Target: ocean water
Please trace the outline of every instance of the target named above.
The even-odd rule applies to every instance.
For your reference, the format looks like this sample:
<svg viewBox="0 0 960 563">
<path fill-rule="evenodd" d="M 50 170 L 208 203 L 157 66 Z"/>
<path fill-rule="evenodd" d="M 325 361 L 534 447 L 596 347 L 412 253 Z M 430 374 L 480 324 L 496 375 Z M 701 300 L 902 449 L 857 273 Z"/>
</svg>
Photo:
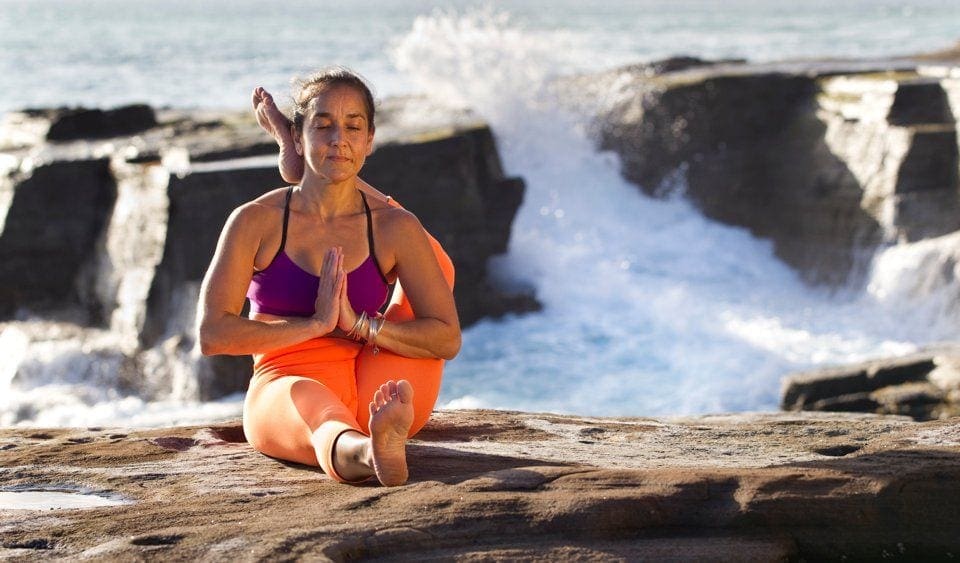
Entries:
<svg viewBox="0 0 960 563">
<path fill-rule="evenodd" d="M 908 288 L 923 257 L 910 249 L 892 248 L 877 255 L 866 286 L 835 291 L 808 287 L 773 255 L 771 244 L 740 229 L 709 222 L 679 196 L 651 200 L 621 178 L 616 156 L 596 151 L 588 133 L 590 108 L 611 100 L 557 98 L 551 86 L 563 76 L 677 55 L 768 61 L 812 57 L 883 57 L 946 48 L 960 39 L 960 2 L 942 1 L 609 1 L 592 5 L 571 1 L 494 2 L 369 0 L 338 6 L 300 2 L 285 3 L 282 10 L 252 2 L 0 0 L 0 73 L 5 85 L 0 112 L 25 107 L 79 104 L 104 107 L 133 101 L 177 107 L 244 107 L 255 84 L 286 93 L 290 76 L 330 63 L 346 64 L 370 78 L 381 97 L 416 92 L 475 109 L 494 129 L 507 172 L 527 180 L 527 196 L 514 224 L 509 251 L 491 265 L 501 283 L 534 288 L 545 309 L 540 313 L 481 322 L 465 332 L 462 352 L 447 368 L 440 405 L 447 408 L 482 407 L 604 415 L 656 415 L 776 409 L 781 376 L 790 371 L 908 352 L 922 345 L 954 338 L 960 325 L 949 289 L 918 297 Z M 164 425 L 238 416 L 240 397 L 202 405 L 181 399 L 153 404 L 108 388 L 78 392 L 86 382 L 43 375 L 32 378 L 0 377 L 0 424 L 63 425 Z M 0 349 L 16 348 L 16 337 L 0 335 Z"/>
</svg>

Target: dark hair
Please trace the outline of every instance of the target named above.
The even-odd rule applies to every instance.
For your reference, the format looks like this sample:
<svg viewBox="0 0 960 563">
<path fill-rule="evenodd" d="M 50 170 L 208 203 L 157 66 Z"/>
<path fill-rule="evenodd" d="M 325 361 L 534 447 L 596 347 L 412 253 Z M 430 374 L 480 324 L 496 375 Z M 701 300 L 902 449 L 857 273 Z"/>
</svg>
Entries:
<svg viewBox="0 0 960 563">
<path fill-rule="evenodd" d="M 365 80 L 358 74 L 342 66 L 333 66 L 315 73 L 305 78 L 294 79 L 294 116 L 293 123 L 297 131 L 301 131 L 309 104 L 315 97 L 333 87 L 342 85 L 353 88 L 363 96 L 367 116 L 368 130 L 372 132 L 375 128 L 375 105 L 373 93 Z"/>
</svg>

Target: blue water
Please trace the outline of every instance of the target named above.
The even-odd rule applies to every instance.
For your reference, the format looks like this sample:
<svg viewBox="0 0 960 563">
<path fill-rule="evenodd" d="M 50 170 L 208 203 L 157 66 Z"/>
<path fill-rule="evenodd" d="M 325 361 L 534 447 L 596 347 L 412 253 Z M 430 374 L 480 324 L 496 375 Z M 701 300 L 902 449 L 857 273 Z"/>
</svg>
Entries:
<svg viewBox="0 0 960 563">
<path fill-rule="evenodd" d="M 334 62 L 361 70 L 385 96 L 418 89 L 394 62 L 394 50 L 419 22 L 436 20 L 438 13 L 475 14 L 484 10 L 500 15 L 499 30 L 518 30 L 556 55 L 549 63 L 554 71 L 593 70 L 684 53 L 710 58 L 741 57 L 757 61 L 816 56 L 871 57 L 945 48 L 959 39 L 960 4 L 952 0 L 815 0 L 796 2 L 741 0 L 608 0 L 592 3 L 573 0 L 491 1 L 357 0 L 347 3 L 293 1 L 274 6 L 248 0 L 193 1 L 189 0 L 0 0 L 0 72 L 4 87 L 0 112 L 26 106 L 67 104 L 112 105 L 136 101 L 175 106 L 229 107 L 246 105 L 250 89 L 258 83 L 284 92 L 291 76 Z M 497 69 L 477 66 L 478 77 Z"/>
<path fill-rule="evenodd" d="M 604 415 L 650 415 L 776 409 L 780 376 L 793 370 L 909 351 L 923 344 L 953 337 L 959 324 L 935 298 L 916 299 L 888 290 L 909 274 L 909 255 L 890 255 L 880 261 L 867 290 L 829 291 L 807 287 L 773 255 L 771 244 L 744 231 L 707 221 L 680 197 L 651 200 L 620 178 L 617 158 L 597 151 L 585 132 L 589 116 L 581 111 L 598 100 L 558 100 L 549 88 L 558 77 L 681 54 L 710 58 L 736 57 L 759 61 L 815 57 L 880 57 L 945 48 L 960 38 L 960 3 L 953 1 L 663 1 L 602 2 L 595 6 L 573 1 L 473 2 L 360 1 L 341 6 L 303 2 L 284 3 L 282 10 L 253 2 L 0 0 L 0 75 L 5 83 L 0 112 L 22 107 L 73 104 L 107 106 L 136 101 L 180 107 L 244 107 L 254 84 L 285 93 L 290 77 L 333 62 L 353 67 L 371 80 L 381 96 L 415 92 L 473 108 L 493 126 L 508 173 L 525 178 L 528 192 L 514 225 L 509 252 L 491 265 L 502 282 L 533 287 L 546 307 L 542 313 L 483 322 L 465 332 L 461 356 L 448 364 L 440 404 L 449 407 L 489 407 Z M 0 414 L 30 403 L 37 414 L 25 422 L 37 424 L 130 424 L 166 424 L 239 414 L 239 402 L 143 404 L 138 398 L 93 392 L 77 400 L 75 388 L 47 386 L 41 380 L 10 386 Z"/>
</svg>

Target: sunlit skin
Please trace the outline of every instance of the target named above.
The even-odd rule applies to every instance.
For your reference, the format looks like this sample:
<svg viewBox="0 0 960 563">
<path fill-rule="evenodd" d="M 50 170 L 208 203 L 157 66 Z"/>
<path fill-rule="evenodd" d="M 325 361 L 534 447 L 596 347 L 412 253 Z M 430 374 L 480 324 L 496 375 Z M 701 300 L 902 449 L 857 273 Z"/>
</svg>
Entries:
<svg viewBox="0 0 960 563">
<path fill-rule="evenodd" d="M 346 183 L 348 188 L 355 189 L 355 180 L 367 157 L 373 150 L 374 132 L 369 129 L 362 101 L 351 87 L 338 86 L 312 99 L 308 105 L 301 134 L 293 138 L 294 149 L 304 159 L 304 173 L 300 184 L 305 189 L 313 185 L 326 185 L 328 190 L 337 189 Z"/>
<path fill-rule="evenodd" d="M 320 278 L 314 316 L 307 318 L 284 318 L 259 313 L 244 319 L 240 314 L 253 272 L 268 267 L 279 246 L 285 189 L 274 190 L 234 211 L 228 220 L 202 287 L 198 324 L 201 349 L 205 354 L 240 354 L 263 353 L 318 337 L 343 337 L 359 318 L 347 299 L 347 272 L 359 265 L 368 253 L 364 239 L 356 236 L 364 228 L 365 216 L 357 190 L 365 186 L 356 177 L 373 148 L 374 132 L 368 122 L 362 94 L 348 85 L 330 86 L 309 101 L 301 132 L 288 126 L 288 122 L 262 91 L 257 109 L 258 121 L 303 163 L 303 174 L 291 200 L 286 253 L 297 265 Z M 380 193 L 373 190 L 379 197 L 369 199 L 377 238 L 377 258 L 388 279 L 401 281 L 417 317 L 413 321 L 384 323 L 376 344 L 401 355 L 416 358 L 452 358 L 460 348 L 460 333 L 454 301 L 419 221 L 407 211 L 390 205 Z M 405 380 L 383 384 L 370 403 L 370 437 L 353 430 L 340 434 L 333 451 L 334 468 L 344 478 L 351 481 L 375 476 L 385 485 L 399 485 L 407 480 L 405 443 L 413 418 L 413 387 Z M 305 382 L 303 393 L 310 393 L 309 381 Z M 316 450 L 319 440 L 310 439 Z"/>
<path fill-rule="evenodd" d="M 278 165 L 282 178 L 287 182 L 293 184 L 299 183 L 303 175 L 304 160 L 294 147 L 294 135 L 293 124 L 278 108 L 271 94 L 260 86 L 253 90 L 252 101 L 258 123 L 262 128 L 274 138 L 278 145 L 279 150 Z M 388 197 L 358 176 L 356 179 L 358 188 L 365 193 L 385 202 Z"/>
</svg>

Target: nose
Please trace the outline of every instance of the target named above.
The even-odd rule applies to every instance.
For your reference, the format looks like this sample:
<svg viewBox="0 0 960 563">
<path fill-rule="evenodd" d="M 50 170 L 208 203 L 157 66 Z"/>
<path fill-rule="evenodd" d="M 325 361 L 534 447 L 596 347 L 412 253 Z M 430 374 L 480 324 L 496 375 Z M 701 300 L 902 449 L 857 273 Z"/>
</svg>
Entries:
<svg viewBox="0 0 960 563">
<path fill-rule="evenodd" d="M 339 145 L 343 140 L 344 135 L 341 127 L 336 126 L 332 128 L 330 139 L 330 144 L 335 145 Z"/>
</svg>

